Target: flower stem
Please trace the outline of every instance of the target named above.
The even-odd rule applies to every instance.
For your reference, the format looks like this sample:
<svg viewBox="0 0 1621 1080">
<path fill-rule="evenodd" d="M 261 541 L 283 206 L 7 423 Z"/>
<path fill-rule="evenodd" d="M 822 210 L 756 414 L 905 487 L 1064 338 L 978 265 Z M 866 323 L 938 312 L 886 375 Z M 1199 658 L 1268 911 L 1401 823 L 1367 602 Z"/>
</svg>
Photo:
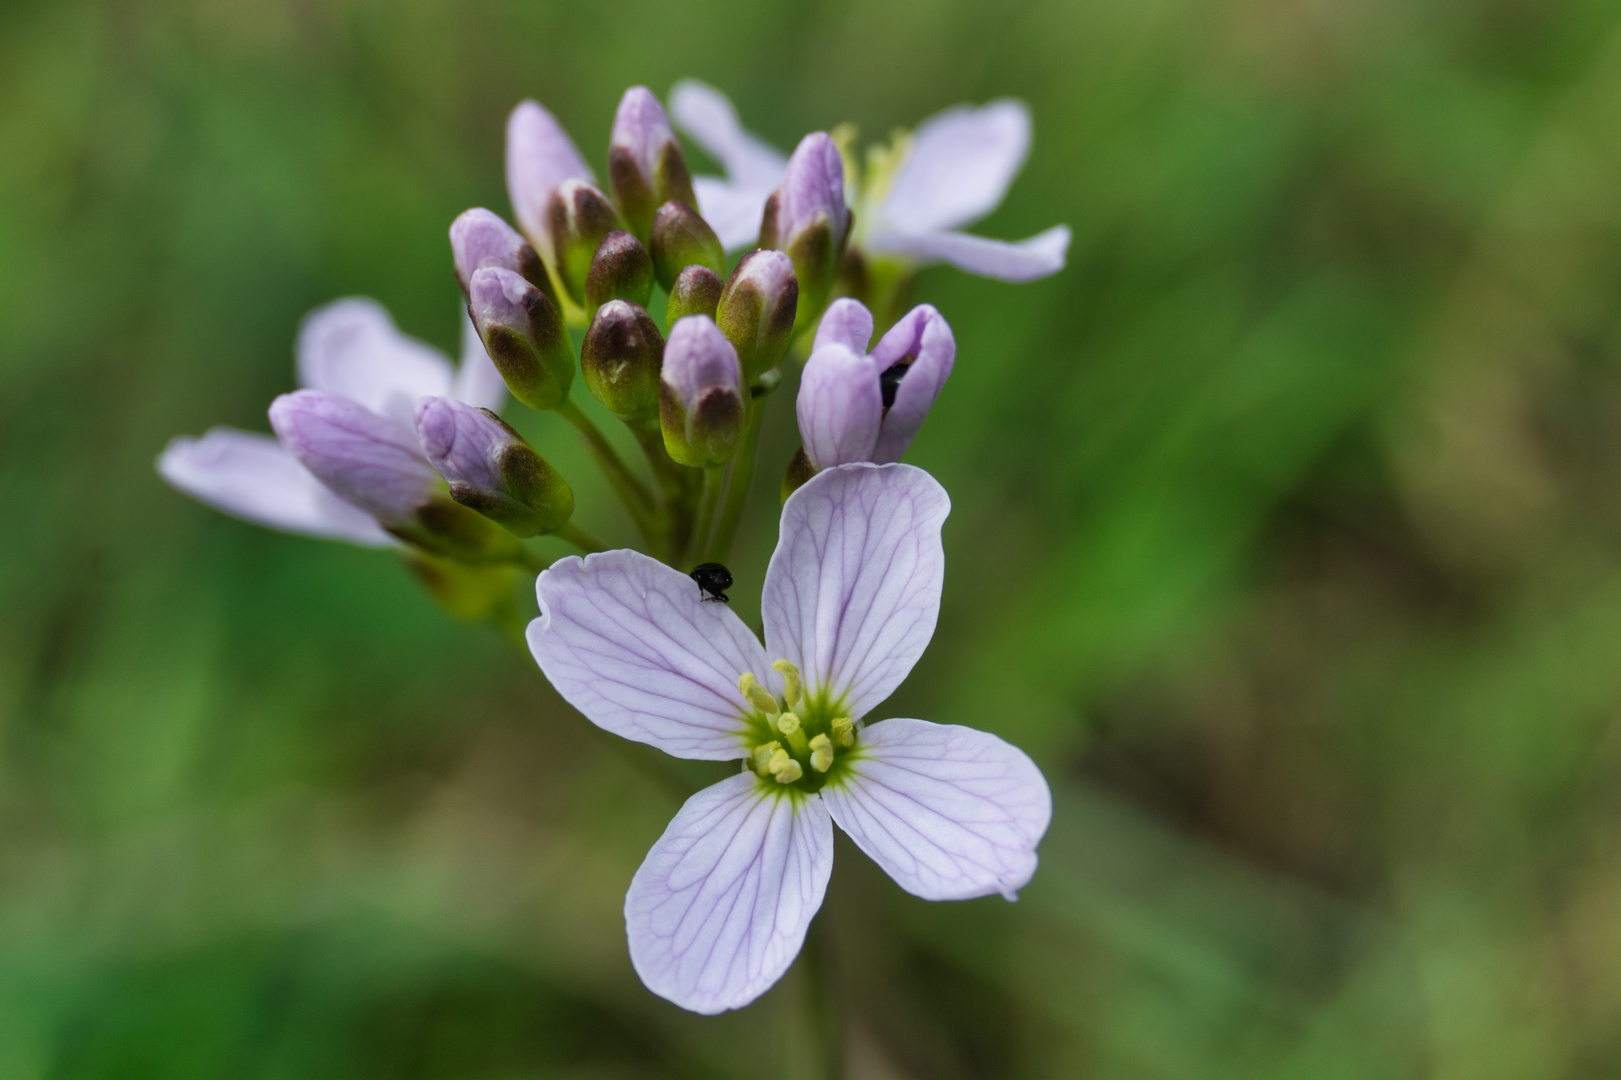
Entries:
<svg viewBox="0 0 1621 1080">
<path fill-rule="evenodd" d="M 632 473 L 598 428 L 573 402 L 571 397 L 565 396 L 554 410 L 574 427 L 586 444 L 592 455 L 625 505 L 644 540 L 651 546 L 657 546 L 658 535 L 652 518 L 654 507 L 652 495 L 642 480 Z"/>
<path fill-rule="evenodd" d="M 738 456 L 734 459 L 723 509 L 717 526 L 704 553 L 704 561 L 725 562 L 741 519 L 742 512 L 747 500 L 758 450 L 765 392 L 751 400 Z"/>
<path fill-rule="evenodd" d="M 554 535 L 577 547 L 584 552 L 589 553 L 601 552 L 607 550 L 604 544 L 579 527 L 571 521 L 556 531 Z"/>
<path fill-rule="evenodd" d="M 726 471 L 725 466 L 710 466 L 703 469 L 703 485 L 696 514 L 692 548 L 693 552 L 699 556 L 701 561 L 708 561 L 708 541 L 714 527 Z"/>
<path fill-rule="evenodd" d="M 693 506 L 701 481 L 697 470 L 675 463 L 666 450 L 661 429 L 657 423 L 645 421 L 626 421 L 641 448 L 657 483 L 664 509 L 663 521 L 668 541 L 666 549 L 661 556 L 668 564 L 675 565 L 689 541 L 694 525 Z"/>
</svg>

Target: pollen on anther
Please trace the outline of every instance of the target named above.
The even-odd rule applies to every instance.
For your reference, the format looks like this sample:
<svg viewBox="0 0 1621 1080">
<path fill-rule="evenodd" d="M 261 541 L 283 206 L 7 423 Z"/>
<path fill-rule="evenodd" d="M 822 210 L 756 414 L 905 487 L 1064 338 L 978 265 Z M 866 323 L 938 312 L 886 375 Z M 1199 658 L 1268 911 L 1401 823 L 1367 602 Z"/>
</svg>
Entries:
<svg viewBox="0 0 1621 1080">
<path fill-rule="evenodd" d="M 831 729 L 835 738 L 841 746 L 848 748 L 854 745 L 855 737 L 854 728 L 852 719 L 848 717 L 840 717 L 832 720 Z"/>
<path fill-rule="evenodd" d="M 810 740 L 809 745 L 811 752 L 811 766 L 819 772 L 826 772 L 830 769 L 835 757 L 835 752 L 832 744 L 827 735 L 819 734 Z"/>
</svg>

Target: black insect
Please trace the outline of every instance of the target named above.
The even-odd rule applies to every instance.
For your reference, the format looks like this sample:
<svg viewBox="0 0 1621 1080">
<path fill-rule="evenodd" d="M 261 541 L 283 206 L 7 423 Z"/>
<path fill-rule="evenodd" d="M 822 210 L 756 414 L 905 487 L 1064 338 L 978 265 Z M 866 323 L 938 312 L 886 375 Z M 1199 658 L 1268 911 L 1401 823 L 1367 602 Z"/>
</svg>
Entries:
<svg viewBox="0 0 1621 1080">
<path fill-rule="evenodd" d="M 731 587 L 733 583 L 733 576 L 725 566 L 718 563 L 710 562 L 696 566 L 690 575 L 699 586 L 701 603 L 711 601 L 729 603 L 729 599 L 723 590 Z M 707 592 L 712 595 L 703 595 Z"/>
</svg>

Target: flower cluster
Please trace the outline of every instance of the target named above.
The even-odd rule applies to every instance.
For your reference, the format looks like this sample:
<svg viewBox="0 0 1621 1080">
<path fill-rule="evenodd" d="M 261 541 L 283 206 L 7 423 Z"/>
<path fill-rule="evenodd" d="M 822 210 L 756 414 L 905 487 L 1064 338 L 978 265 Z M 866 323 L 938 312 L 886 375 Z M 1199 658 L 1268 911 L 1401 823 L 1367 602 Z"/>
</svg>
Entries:
<svg viewBox="0 0 1621 1080">
<path fill-rule="evenodd" d="M 945 317 L 927 303 L 901 312 L 917 268 L 938 261 L 1002 280 L 1026 281 L 1062 267 L 1070 234 L 1061 226 L 1014 245 L 957 231 L 996 207 L 1029 149 L 1029 115 L 1015 101 L 947 111 L 854 163 L 848 129 L 809 133 L 787 157 L 743 130 L 730 103 L 713 89 L 686 81 L 671 96 L 674 121 L 725 168 L 725 178 L 693 176 L 669 115 L 647 88 L 626 91 L 609 134 L 604 186 L 561 126 L 539 103 L 523 101 L 507 121 L 506 175 L 515 226 L 486 208 L 469 209 L 449 225 L 451 260 L 467 311 L 461 366 L 403 333 L 375 301 L 344 299 L 312 312 L 298 336 L 299 390 L 277 398 L 268 411 L 275 437 L 223 428 L 171 442 L 157 466 L 173 486 L 238 517 L 286 531 L 399 550 L 451 610 L 512 631 L 565 699 L 600 728 L 688 758 L 740 760 L 742 772 L 691 797 L 635 875 L 625 904 L 632 959 L 648 988 L 689 1009 L 712 1013 L 748 1004 L 781 976 L 796 955 L 829 880 L 834 822 L 906 890 L 930 900 L 1013 894 L 1030 879 L 1051 809 L 1046 783 L 1028 757 L 990 734 L 912 719 L 866 720 L 908 674 L 934 632 L 945 566 L 939 533 L 950 502 L 934 478 L 900 462 L 950 375 L 957 346 Z M 779 542 L 764 579 L 764 643 L 680 568 L 726 559 L 751 487 L 766 399 L 801 365 L 796 413 L 802 447 L 785 469 Z M 610 550 L 573 524 L 574 490 L 499 414 L 507 396 L 576 430 L 636 529 L 639 549 Z M 646 459 L 634 468 L 574 400 L 575 375 Z M 524 630 L 512 583 L 521 570 L 537 571 L 538 617 Z M 554 535 L 588 554 L 547 563 L 525 541 Z"/>
</svg>

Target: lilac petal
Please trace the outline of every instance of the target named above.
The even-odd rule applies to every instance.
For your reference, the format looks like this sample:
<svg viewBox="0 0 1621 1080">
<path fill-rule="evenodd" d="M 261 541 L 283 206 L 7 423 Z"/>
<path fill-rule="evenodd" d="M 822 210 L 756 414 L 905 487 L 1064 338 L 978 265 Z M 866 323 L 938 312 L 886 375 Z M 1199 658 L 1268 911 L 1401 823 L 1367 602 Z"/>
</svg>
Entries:
<svg viewBox="0 0 1621 1080">
<path fill-rule="evenodd" d="M 404 427 L 348 398 L 322 391 L 303 390 L 276 398 L 269 411 L 271 423 L 282 445 L 314 476 L 343 499 L 375 516 L 384 526 L 403 523 L 439 489 L 439 479 L 422 456 L 414 428 Z"/>
<path fill-rule="evenodd" d="M 514 109 L 509 118 L 506 131 L 506 177 L 509 197 L 520 228 L 543 255 L 551 259 L 547 213 L 547 205 L 555 188 L 568 179 L 594 180 L 594 176 L 567 133 L 551 114 L 536 102 L 526 99 Z"/>
<path fill-rule="evenodd" d="M 859 847 L 907 891 L 926 900 L 957 900 L 999 894 L 1012 901 L 1034 874 L 1037 864 L 1036 848 L 1051 819 L 1051 795 L 1043 775 L 1026 754 L 996 736 L 970 728 L 911 719 L 891 719 L 863 728 L 847 777 L 822 789 L 831 816 Z"/>
<path fill-rule="evenodd" d="M 878 463 L 896 461 L 903 455 L 920 428 L 952 369 L 956 346 L 949 324 L 932 305 L 919 305 L 886 333 L 873 353 L 874 362 L 880 373 L 895 363 L 913 357 L 896 389 L 892 404 L 885 414 L 871 459 Z"/>
<path fill-rule="evenodd" d="M 693 80 L 683 80 L 675 85 L 669 97 L 669 113 L 675 123 L 724 168 L 730 181 L 748 187 L 762 189 L 768 195 L 780 182 L 787 165 L 787 157 L 744 129 L 731 102 L 718 90 Z M 757 214 L 754 226 L 758 229 Z"/>
<path fill-rule="evenodd" d="M 953 230 L 976 221 L 997 207 L 1026 159 L 1031 139 L 1031 124 L 1028 109 L 1022 102 L 1004 99 L 976 108 L 962 104 L 925 120 L 913 133 L 911 145 L 878 210 L 876 219 L 888 230 L 909 234 Z"/>
<path fill-rule="evenodd" d="M 660 158 L 665 146 L 676 139 L 664 110 L 647 87 L 633 86 L 626 90 L 617 109 L 610 135 L 610 148 L 626 150 L 650 186 L 657 172 Z"/>
<path fill-rule="evenodd" d="M 790 249 L 800 234 L 825 222 L 831 231 L 834 244 L 841 243 L 850 219 L 844 188 L 844 169 L 842 157 L 831 136 L 824 132 L 813 132 L 803 138 L 790 158 L 781 184 L 777 190 L 778 201 L 776 222 L 778 246 L 785 250 Z"/>
<path fill-rule="evenodd" d="M 216 426 L 199 439 L 179 436 L 171 441 L 156 462 L 159 473 L 175 488 L 221 511 L 250 522 L 287 532 L 380 547 L 395 543 L 370 515 L 344 501 L 327 489 L 271 436 Z"/>
<path fill-rule="evenodd" d="M 500 424 L 472 406 L 447 398 L 427 397 L 419 401 L 415 419 L 420 445 L 430 464 L 447 480 L 466 483 L 488 491 L 505 491 L 506 483 L 496 463 L 497 452 L 513 441 L 511 434 Z"/>
<path fill-rule="evenodd" d="M 717 387 L 726 388 L 741 397 L 744 389 L 741 369 L 735 348 L 708 315 L 680 317 L 671 327 L 663 353 L 661 379 L 671 390 L 684 408 L 695 405 L 707 390 Z"/>
<path fill-rule="evenodd" d="M 1064 268 L 1071 236 L 1068 226 L 1056 226 L 1024 241 L 1006 242 L 955 232 L 904 234 L 874 229 L 865 244 L 872 251 L 905 256 L 923 263 L 944 262 L 979 276 L 1012 282 L 1025 282 L 1049 276 Z"/>
<path fill-rule="evenodd" d="M 883 410 L 878 368 L 869 356 L 835 343 L 817 348 L 806 362 L 796 403 L 798 423 L 805 450 L 815 465 L 821 469 L 870 459 L 879 432 Z"/>
<path fill-rule="evenodd" d="M 647 988 L 685 1009 L 708 1015 L 742 1007 L 756 999 L 782 976 L 800 951 L 810 921 L 822 904 L 833 863 L 832 824 L 821 799 L 789 791 L 746 772 L 717 783 L 687 800 L 635 874 L 626 896 L 625 915 L 632 963 Z"/>
<path fill-rule="evenodd" d="M 840 344 L 857 353 L 866 353 L 874 327 L 873 315 L 860 301 L 847 297 L 838 299 L 828 306 L 820 321 L 814 339 L 812 351 L 830 343 Z"/>
<path fill-rule="evenodd" d="M 750 670 L 768 689 L 781 687 L 781 676 L 771 669 L 759 641 L 726 604 L 701 602 L 699 588 L 691 578 L 645 555 L 626 549 L 558 560 L 538 577 L 537 590 L 541 615 L 529 624 L 526 637 L 539 666 L 558 693 L 590 721 L 609 731 L 684 758 L 719 760 L 743 757 L 749 752 L 741 718 L 747 707 L 738 687 L 739 675 Z"/>
<path fill-rule="evenodd" d="M 507 396 L 506 384 L 490 357 L 467 310 L 463 304 L 461 358 L 452 389 L 452 397 L 473 406 L 500 412 L 505 404 Z"/>
<path fill-rule="evenodd" d="M 693 180 L 695 193 L 699 202 L 699 212 L 715 231 L 724 248 L 729 251 L 756 246 L 765 204 L 777 185 L 753 186 L 728 182 L 714 177 L 696 176 Z"/>
<path fill-rule="evenodd" d="M 450 392 L 453 376 L 449 360 L 437 349 L 400 332 L 386 310 L 374 300 L 356 297 L 338 300 L 311 311 L 301 324 L 296 347 L 299 380 L 305 388 L 333 393 L 349 399 L 378 414 L 387 415 L 409 429 L 417 399 L 423 396 L 442 396 Z"/>
<path fill-rule="evenodd" d="M 779 541 L 767 571 L 762 602 L 767 654 L 798 663 L 807 683 L 843 695 L 849 716 L 857 720 L 886 698 L 902 682 L 928 644 L 937 622 L 944 569 L 940 530 L 951 506 L 945 490 L 925 471 L 903 464 L 854 464 L 819 472 L 789 497 L 783 508 Z"/>
</svg>

